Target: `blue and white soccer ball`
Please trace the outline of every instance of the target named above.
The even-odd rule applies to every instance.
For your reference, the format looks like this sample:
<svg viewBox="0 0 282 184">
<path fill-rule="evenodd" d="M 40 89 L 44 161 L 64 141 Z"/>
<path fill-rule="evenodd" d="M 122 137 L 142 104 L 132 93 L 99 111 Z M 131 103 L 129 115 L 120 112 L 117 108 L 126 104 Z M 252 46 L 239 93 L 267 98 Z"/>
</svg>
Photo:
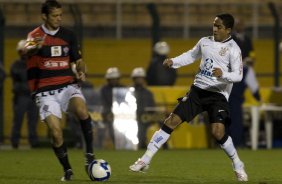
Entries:
<svg viewBox="0 0 282 184">
<path fill-rule="evenodd" d="M 95 159 L 90 165 L 88 169 L 88 172 L 91 180 L 94 181 L 105 181 L 109 179 L 111 175 L 111 168 L 109 164 L 105 160 L 101 159 Z"/>
</svg>

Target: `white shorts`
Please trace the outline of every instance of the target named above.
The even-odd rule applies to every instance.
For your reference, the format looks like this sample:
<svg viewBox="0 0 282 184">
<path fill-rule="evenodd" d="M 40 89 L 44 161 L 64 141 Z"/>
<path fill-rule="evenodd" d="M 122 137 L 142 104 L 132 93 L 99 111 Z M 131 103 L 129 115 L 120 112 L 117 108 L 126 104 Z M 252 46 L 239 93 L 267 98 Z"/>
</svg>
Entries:
<svg viewBox="0 0 282 184">
<path fill-rule="evenodd" d="M 78 97 L 83 99 L 85 102 L 85 99 L 81 91 L 80 87 L 76 84 L 72 84 L 65 87 L 59 89 L 42 92 L 39 93 L 35 95 L 36 101 L 37 107 L 38 105 L 40 115 L 40 119 L 43 120 L 50 115 L 54 115 L 59 118 L 62 118 L 62 111 L 67 112 L 70 99 L 74 97 Z"/>
</svg>

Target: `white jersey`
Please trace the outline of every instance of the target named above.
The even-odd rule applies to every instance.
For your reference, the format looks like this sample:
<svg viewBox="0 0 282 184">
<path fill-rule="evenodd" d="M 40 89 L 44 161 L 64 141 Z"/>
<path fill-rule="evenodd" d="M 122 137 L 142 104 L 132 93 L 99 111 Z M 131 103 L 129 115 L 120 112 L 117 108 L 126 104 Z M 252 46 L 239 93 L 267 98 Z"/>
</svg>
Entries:
<svg viewBox="0 0 282 184">
<path fill-rule="evenodd" d="M 195 76 L 194 85 L 202 89 L 223 94 L 226 98 L 228 100 L 234 82 L 241 82 L 243 75 L 243 69 L 241 51 L 239 47 L 236 43 L 231 37 L 222 42 L 218 42 L 214 41 L 214 36 L 204 37 L 190 50 L 172 59 L 173 63 L 172 68 L 178 68 L 182 66 L 188 65 L 192 63 L 201 58 L 201 61 L 199 71 Z M 212 76 L 212 72 L 213 68 L 221 68 L 223 75 L 219 78 Z"/>
</svg>

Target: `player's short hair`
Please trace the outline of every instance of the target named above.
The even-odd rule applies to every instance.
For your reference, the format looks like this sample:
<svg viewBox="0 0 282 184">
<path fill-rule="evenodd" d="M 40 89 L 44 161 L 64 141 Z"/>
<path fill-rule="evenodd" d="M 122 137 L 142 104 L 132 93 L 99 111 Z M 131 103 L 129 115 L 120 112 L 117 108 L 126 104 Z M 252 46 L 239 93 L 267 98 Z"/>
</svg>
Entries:
<svg viewBox="0 0 282 184">
<path fill-rule="evenodd" d="M 57 8 L 62 8 L 62 5 L 58 2 L 55 0 L 46 0 L 45 3 L 42 4 L 41 9 L 41 13 L 44 14 L 48 15 L 51 11 L 52 9 Z"/>
<path fill-rule="evenodd" d="M 226 28 L 230 28 L 233 29 L 234 25 L 234 18 L 231 14 L 226 13 L 220 14 L 216 15 L 216 17 L 220 18 L 222 20 L 223 24 Z"/>
</svg>

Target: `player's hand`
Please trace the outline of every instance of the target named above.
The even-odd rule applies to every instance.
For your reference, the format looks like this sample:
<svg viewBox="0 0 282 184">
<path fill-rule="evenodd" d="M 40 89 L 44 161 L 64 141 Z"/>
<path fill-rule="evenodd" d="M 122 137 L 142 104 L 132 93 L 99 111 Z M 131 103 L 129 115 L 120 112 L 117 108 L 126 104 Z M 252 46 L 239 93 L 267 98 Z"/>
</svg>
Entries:
<svg viewBox="0 0 282 184">
<path fill-rule="evenodd" d="M 215 68 L 217 67 L 213 68 L 212 73 L 213 76 L 219 78 L 221 78 L 223 73 L 222 74 L 222 70 L 219 68 Z"/>
<path fill-rule="evenodd" d="M 78 72 L 76 76 L 78 80 L 85 82 L 86 81 L 86 77 L 85 73 L 80 71 L 81 72 Z"/>
<path fill-rule="evenodd" d="M 33 40 L 37 46 L 37 48 L 41 48 L 44 42 L 44 37 L 38 37 L 40 36 L 36 37 L 33 39 Z"/>
<path fill-rule="evenodd" d="M 163 67 L 164 66 L 168 68 L 171 68 L 173 64 L 173 61 L 170 59 L 165 59 L 163 63 Z"/>
<path fill-rule="evenodd" d="M 37 36 L 33 38 L 29 38 L 26 42 L 25 47 L 25 54 L 29 55 L 33 55 L 37 53 L 37 52 L 43 45 L 46 35 L 42 36 L 44 37 Z"/>
<path fill-rule="evenodd" d="M 77 80 L 82 81 L 86 81 L 86 76 L 85 72 L 81 71 L 78 71 L 77 64 L 75 63 L 71 63 L 71 69 L 73 73 L 74 73 Z"/>
</svg>

